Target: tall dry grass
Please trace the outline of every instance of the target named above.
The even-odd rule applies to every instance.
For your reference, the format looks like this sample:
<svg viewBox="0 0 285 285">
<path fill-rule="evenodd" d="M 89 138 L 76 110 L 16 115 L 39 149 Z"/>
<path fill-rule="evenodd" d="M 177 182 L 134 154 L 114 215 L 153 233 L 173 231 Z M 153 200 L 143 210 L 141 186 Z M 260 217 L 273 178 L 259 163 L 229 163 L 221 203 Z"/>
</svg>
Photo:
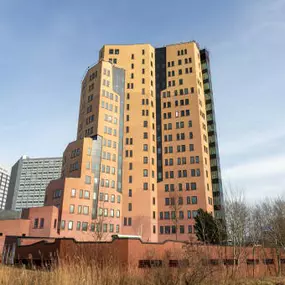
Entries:
<svg viewBox="0 0 285 285">
<path fill-rule="evenodd" d="M 177 270 L 169 270 L 169 268 L 149 269 L 147 270 L 135 269 L 127 271 L 123 270 L 115 265 L 102 268 L 95 265 L 86 265 L 86 263 L 77 262 L 79 263 L 72 265 L 60 265 L 59 267 L 49 271 L 43 270 L 30 270 L 23 268 L 11 267 L 0 265 L 0 284 L 19 285 L 76 285 L 80 284 L 89 285 L 170 285 L 240 285 L 285 285 L 285 279 L 257 280 L 220 280 L 218 281 L 210 280 L 192 283 L 191 280 L 185 280 L 184 276 L 185 272 Z"/>
</svg>

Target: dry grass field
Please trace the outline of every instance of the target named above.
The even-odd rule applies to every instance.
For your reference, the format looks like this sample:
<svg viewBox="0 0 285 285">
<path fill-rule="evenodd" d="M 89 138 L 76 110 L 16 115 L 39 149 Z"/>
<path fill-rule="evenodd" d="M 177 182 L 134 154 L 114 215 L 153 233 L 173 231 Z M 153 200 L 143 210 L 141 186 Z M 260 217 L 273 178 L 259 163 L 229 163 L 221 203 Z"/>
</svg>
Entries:
<svg viewBox="0 0 285 285">
<path fill-rule="evenodd" d="M 75 265 L 63 265 L 50 271 L 40 270 L 30 270 L 22 268 L 9 267 L 0 265 L 0 284 L 19 285 L 75 285 L 79 284 L 90 285 L 160 285 L 239 285 L 243 284 L 248 285 L 285 285 L 285 279 L 279 279 L 249 280 L 223 280 L 215 281 L 208 278 L 204 279 L 198 274 L 194 276 L 187 276 L 187 272 L 176 270 L 168 270 L 163 268 L 157 269 L 144 270 L 124 271 L 115 266 L 108 266 L 103 269 L 98 267 L 82 264 Z"/>
</svg>

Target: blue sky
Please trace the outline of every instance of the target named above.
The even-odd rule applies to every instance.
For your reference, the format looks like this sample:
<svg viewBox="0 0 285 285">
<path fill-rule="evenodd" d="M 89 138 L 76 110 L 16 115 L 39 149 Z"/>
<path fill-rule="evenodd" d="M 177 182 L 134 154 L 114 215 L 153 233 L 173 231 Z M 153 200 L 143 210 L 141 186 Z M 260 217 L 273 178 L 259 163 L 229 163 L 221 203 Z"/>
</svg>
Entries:
<svg viewBox="0 0 285 285">
<path fill-rule="evenodd" d="M 285 191 L 285 92 L 281 85 L 285 82 L 285 0 L 221 0 L 139 1 L 123 0 L 95 1 L 51 0 L 47 1 L 29 0 L 0 0 L 0 164 L 9 169 L 21 155 L 26 154 L 32 157 L 53 156 L 60 156 L 68 142 L 75 139 L 76 133 L 81 79 L 87 67 L 97 61 L 99 48 L 104 44 L 119 43 L 149 43 L 157 47 L 171 43 L 195 40 L 210 50 L 212 72 L 222 169 L 225 185 L 231 184 L 235 189 L 242 189 L 249 199 L 253 200 L 270 195 L 283 195 Z"/>
</svg>

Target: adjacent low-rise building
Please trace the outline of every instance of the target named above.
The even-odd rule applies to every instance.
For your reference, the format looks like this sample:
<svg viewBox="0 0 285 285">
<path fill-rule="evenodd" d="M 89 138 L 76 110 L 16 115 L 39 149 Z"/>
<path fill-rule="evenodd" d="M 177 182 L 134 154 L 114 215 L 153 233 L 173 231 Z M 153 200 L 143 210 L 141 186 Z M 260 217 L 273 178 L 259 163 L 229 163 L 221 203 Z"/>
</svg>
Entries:
<svg viewBox="0 0 285 285">
<path fill-rule="evenodd" d="M 58 178 L 61 176 L 61 172 L 62 158 L 57 157 L 53 158 L 31 158 L 27 156 L 22 156 L 12 167 L 7 199 L 5 209 L 10 210 L 14 210 L 19 211 L 24 208 L 37 207 L 44 206 L 45 191 L 47 186 L 50 181 Z"/>
<path fill-rule="evenodd" d="M 10 176 L 7 170 L 1 167 L 0 168 L 0 210 L 3 209 L 5 209 L 5 206 L 7 197 L 8 189 L 10 178 Z"/>
</svg>

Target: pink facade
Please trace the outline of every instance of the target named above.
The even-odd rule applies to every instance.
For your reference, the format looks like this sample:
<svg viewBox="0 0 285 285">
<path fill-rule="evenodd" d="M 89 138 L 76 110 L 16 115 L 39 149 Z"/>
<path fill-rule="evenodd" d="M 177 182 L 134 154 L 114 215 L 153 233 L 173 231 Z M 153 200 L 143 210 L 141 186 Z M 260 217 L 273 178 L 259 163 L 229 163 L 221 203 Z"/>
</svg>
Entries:
<svg viewBox="0 0 285 285">
<path fill-rule="evenodd" d="M 0 254 L 1 256 L 3 246 L 4 246 L 5 239 L 7 235 L 13 235 L 20 236 L 24 235 L 28 236 L 29 234 L 30 220 L 18 219 L 14 220 L 0 220 Z"/>
<path fill-rule="evenodd" d="M 58 237 L 57 229 L 58 217 L 58 208 L 54 206 L 45 206 L 43 207 L 39 207 L 24 209 L 22 213 L 22 219 L 25 219 L 30 221 L 29 226 L 29 236 L 48 237 Z"/>
<path fill-rule="evenodd" d="M 63 155 L 62 177 L 49 183 L 46 190 L 45 203 L 44 207 L 39 207 L 23 209 L 21 219 L 10 221 L 0 221 L 0 229 L 2 245 L 6 235 L 20 235 L 24 234 L 30 237 L 53 237 L 73 238 L 80 241 L 111 240 L 111 234 L 119 232 L 121 224 L 121 194 L 114 189 L 110 189 L 113 194 L 102 194 L 98 173 L 95 175 L 94 166 L 100 169 L 100 160 L 95 162 L 92 153 L 94 142 L 94 138 L 85 138 L 71 143 L 67 147 Z M 95 144 L 101 141 L 95 139 Z M 107 174 L 105 174 L 103 179 L 107 179 Z"/>
</svg>

